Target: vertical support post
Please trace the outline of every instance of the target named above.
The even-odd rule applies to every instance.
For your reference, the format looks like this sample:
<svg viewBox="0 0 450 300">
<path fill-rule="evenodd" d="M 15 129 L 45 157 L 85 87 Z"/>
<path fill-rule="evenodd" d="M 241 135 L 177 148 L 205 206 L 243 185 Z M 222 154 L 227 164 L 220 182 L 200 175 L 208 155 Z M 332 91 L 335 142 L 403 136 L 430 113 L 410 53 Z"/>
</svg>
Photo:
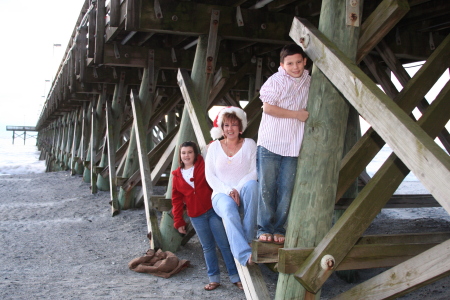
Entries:
<svg viewBox="0 0 450 300">
<path fill-rule="evenodd" d="M 198 40 L 197 47 L 191 74 L 192 82 L 195 91 L 196 97 L 201 105 L 205 108 L 205 114 L 211 86 L 214 75 L 206 72 L 207 58 L 207 45 L 208 39 L 206 35 L 201 35 Z M 181 244 L 182 237 L 180 235 L 173 227 L 173 220 L 170 213 L 166 212 L 163 212 L 160 228 L 162 237 L 163 249 L 170 251 L 175 252 Z M 171 171 L 177 169 L 179 165 L 177 154 L 179 153 L 179 147 L 181 143 L 191 140 L 196 142 L 196 139 L 192 125 L 189 116 L 189 114 L 186 105 L 183 110 L 178 139 L 172 162 Z M 166 198 L 171 198 L 172 194 L 172 184 L 171 175 L 167 189 Z"/>
<path fill-rule="evenodd" d="M 314 247 L 325 235 L 331 226 L 334 208 L 334 203 L 337 187 L 339 168 L 342 156 L 349 108 L 345 100 L 321 71 L 314 67 L 309 95 L 308 105 L 309 117 L 305 125 L 305 134 L 298 162 L 296 179 L 288 219 L 285 247 Z M 319 30 L 332 40 L 351 60 L 355 60 L 360 27 L 346 26 L 346 0 L 323 0 L 321 10 L 319 25 Z M 292 275 L 280 273 L 278 280 L 275 299 L 304 299 L 308 297 L 320 299 L 320 290 L 315 296 L 306 291 L 301 284 L 296 284 L 296 278 Z M 318 171 L 313 174 L 309 171 L 313 169 Z M 299 45 L 300 41 L 294 40 Z M 324 190 L 323 186 L 329 187 Z"/>
<path fill-rule="evenodd" d="M 148 231 L 150 239 L 150 247 L 155 250 L 161 248 L 161 236 L 157 221 L 156 211 L 153 207 L 150 198 L 153 192 L 150 167 L 146 151 L 146 145 L 145 141 L 146 137 L 146 129 L 142 121 L 142 111 L 139 99 L 134 90 L 131 90 L 130 101 L 132 105 L 135 132 L 141 177 L 142 187 L 144 198 L 144 203 L 147 221 Z"/>
<path fill-rule="evenodd" d="M 98 101 L 94 99 L 93 104 L 91 110 L 91 128 L 90 151 L 90 167 L 91 189 L 91 193 L 93 194 L 97 193 L 97 187 L 96 180 L 97 182 L 96 162 L 97 150 L 98 146 L 97 139 L 98 141 L 97 134 L 97 125 L 98 119 L 96 111 L 96 108 Z"/>
<path fill-rule="evenodd" d="M 112 216 L 118 215 L 119 211 L 119 205 L 117 195 L 116 177 L 115 158 L 115 150 L 113 142 L 112 129 L 112 124 L 111 105 L 112 103 L 108 100 L 106 103 L 106 119 L 107 141 L 108 154 L 109 176 L 110 195 L 111 203 L 111 208 Z"/>
<path fill-rule="evenodd" d="M 154 50 L 150 49 L 148 55 L 148 67 L 144 69 L 143 76 L 140 87 L 138 100 L 140 101 L 141 107 L 144 107 L 143 122 L 146 130 L 153 111 L 153 102 L 155 94 L 155 71 Z M 127 178 L 139 169 L 139 162 L 136 158 L 137 152 L 137 146 L 136 142 L 135 127 L 132 126 L 127 155 L 123 172 L 121 177 Z M 119 204 L 124 210 L 134 206 L 133 202 L 135 193 L 134 188 L 129 191 L 122 188 L 120 188 L 119 195 Z M 146 153 L 150 150 L 145 147 Z"/>
</svg>

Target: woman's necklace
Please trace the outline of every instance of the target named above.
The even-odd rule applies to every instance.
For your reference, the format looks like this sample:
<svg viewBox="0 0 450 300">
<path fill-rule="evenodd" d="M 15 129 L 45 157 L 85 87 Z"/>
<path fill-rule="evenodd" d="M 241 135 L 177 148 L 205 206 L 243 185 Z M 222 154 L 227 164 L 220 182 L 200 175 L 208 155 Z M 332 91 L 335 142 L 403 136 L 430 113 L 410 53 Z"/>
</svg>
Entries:
<svg viewBox="0 0 450 300">
<path fill-rule="evenodd" d="M 230 164 L 233 156 L 235 154 L 239 144 L 239 140 L 236 144 L 233 150 L 230 150 L 228 146 L 228 139 L 225 140 L 226 152 L 228 159 L 227 163 Z"/>
</svg>

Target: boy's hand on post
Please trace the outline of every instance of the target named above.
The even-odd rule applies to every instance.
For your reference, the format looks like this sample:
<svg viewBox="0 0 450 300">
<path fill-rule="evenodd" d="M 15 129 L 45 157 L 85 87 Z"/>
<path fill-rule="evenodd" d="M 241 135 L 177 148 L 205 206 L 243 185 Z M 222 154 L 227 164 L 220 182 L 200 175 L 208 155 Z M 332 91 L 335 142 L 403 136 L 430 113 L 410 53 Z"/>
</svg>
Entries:
<svg viewBox="0 0 450 300">
<path fill-rule="evenodd" d="M 178 232 L 182 234 L 186 234 L 186 231 L 185 226 L 182 226 L 178 228 Z"/>
<path fill-rule="evenodd" d="M 303 122 L 304 122 L 308 119 L 309 115 L 309 112 L 307 110 L 303 109 L 302 109 L 300 110 L 299 110 L 297 115 L 297 119 Z"/>
</svg>

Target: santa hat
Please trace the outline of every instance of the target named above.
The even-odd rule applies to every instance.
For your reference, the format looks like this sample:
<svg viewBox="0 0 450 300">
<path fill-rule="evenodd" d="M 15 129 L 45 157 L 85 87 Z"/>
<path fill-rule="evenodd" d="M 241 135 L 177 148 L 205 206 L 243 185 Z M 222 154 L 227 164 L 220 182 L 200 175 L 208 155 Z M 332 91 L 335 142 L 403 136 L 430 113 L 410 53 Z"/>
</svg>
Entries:
<svg viewBox="0 0 450 300">
<path fill-rule="evenodd" d="M 214 119 L 213 127 L 210 132 L 213 140 L 218 139 L 223 136 L 222 125 L 223 119 L 223 115 L 226 113 L 233 113 L 241 120 L 242 124 L 242 128 L 243 132 L 246 129 L 247 125 L 247 119 L 246 114 L 242 109 L 237 107 L 230 106 L 222 109 L 220 111 L 216 117 L 215 121 Z"/>
</svg>

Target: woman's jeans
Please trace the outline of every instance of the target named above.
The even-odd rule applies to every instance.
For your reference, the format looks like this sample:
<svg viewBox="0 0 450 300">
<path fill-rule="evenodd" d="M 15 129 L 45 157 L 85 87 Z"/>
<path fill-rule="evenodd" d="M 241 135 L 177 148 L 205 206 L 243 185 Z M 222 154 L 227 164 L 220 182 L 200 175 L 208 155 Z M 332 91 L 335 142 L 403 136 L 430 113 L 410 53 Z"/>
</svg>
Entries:
<svg viewBox="0 0 450 300">
<path fill-rule="evenodd" d="M 203 249 L 205 259 L 207 268 L 208 277 L 210 282 L 215 282 L 220 283 L 220 272 L 216 248 L 216 243 L 220 250 L 228 272 L 231 282 L 235 283 L 240 281 L 237 269 L 232 255 L 222 220 L 212 208 L 205 213 L 195 218 L 190 218 L 193 226 L 198 236 Z"/>
<path fill-rule="evenodd" d="M 284 226 L 286 222 L 290 205 L 296 174 L 298 158 L 278 155 L 261 146 L 257 146 L 257 169 L 260 194 L 258 208 L 258 230 L 257 234 L 258 238 L 262 233 L 279 234 L 285 234 L 285 230 Z"/>
<path fill-rule="evenodd" d="M 212 200 L 213 207 L 215 211 L 223 220 L 225 227 L 232 254 L 238 260 L 240 264 L 244 266 L 246 265 L 251 254 L 251 248 L 249 245 L 255 237 L 256 229 L 256 219 L 258 200 L 258 183 L 254 180 L 249 180 L 242 188 L 240 192 L 240 206 L 238 207 L 234 200 L 228 195 L 221 193 L 215 195 Z M 241 213 L 243 217 L 241 220 Z"/>
</svg>

